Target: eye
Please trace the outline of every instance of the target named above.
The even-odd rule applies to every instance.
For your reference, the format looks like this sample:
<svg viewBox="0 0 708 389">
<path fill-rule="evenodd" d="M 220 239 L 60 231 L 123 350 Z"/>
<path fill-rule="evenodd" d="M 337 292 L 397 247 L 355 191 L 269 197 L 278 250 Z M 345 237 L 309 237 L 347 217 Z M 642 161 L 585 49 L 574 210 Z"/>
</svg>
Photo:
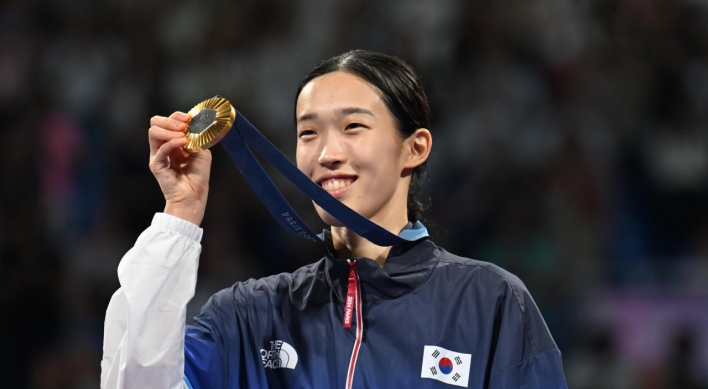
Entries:
<svg viewBox="0 0 708 389">
<path fill-rule="evenodd" d="M 304 130 L 300 132 L 298 136 L 299 138 L 303 138 L 310 137 L 316 135 L 316 132 L 312 130 Z"/>
<path fill-rule="evenodd" d="M 359 123 L 349 123 L 345 128 L 345 130 L 353 129 L 355 128 L 364 127 L 364 125 Z"/>
</svg>

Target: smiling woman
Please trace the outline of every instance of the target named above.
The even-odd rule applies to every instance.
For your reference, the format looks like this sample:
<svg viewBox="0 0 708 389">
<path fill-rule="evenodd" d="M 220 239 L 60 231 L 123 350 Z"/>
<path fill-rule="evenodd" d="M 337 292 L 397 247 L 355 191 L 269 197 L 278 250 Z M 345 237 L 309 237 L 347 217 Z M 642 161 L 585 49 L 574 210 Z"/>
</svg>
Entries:
<svg viewBox="0 0 708 389">
<path fill-rule="evenodd" d="M 418 130 L 430 128 L 430 109 L 426 95 L 418 77 L 410 66 L 398 58 L 365 51 L 356 51 L 343 54 L 322 62 L 301 82 L 296 95 L 301 99 L 303 90 L 310 82 L 319 77 L 336 72 L 343 72 L 356 77 L 358 81 L 366 83 L 370 92 L 374 92 L 387 109 L 386 116 L 392 117 L 394 127 L 402 139 L 408 138 Z M 425 159 L 412 170 L 407 200 L 408 220 L 422 220 L 425 207 L 417 197 L 421 185 L 427 170 L 427 154 Z M 428 133 L 428 153 L 432 145 L 431 139 Z M 349 112 L 354 113 L 362 108 L 352 107 Z M 298 116 L 298 108 L 296 104 L 296 117 L 299 123 L 301 116 Z"/>
<path fill-rule="evenodd" d="M 433 244 L 421 222 L 421 206 L 414 198 L 432 147 L 427 99 L 416 73 L 400 59 L 377 53 L 354 50 L 323 62 L 304 79 L 296 95 L 297 165 L 302 172 L 341 202 L 392 233 L 417 237 L 413 241 L 390 247 L 380 247 L 364 239 L 315 204 L 318 215 L 332 228 L 323 232 L 328 254 L 322 259 L 292 273 L 241 282 L 212 296 L 192 326 L 185 326 L 186 304 L 194 294 L 204 211 L 207 196 L 211 156 L 208 150 L 195 153 L 184 152 L 184 129 L 189 116 L 179 113 L 150 120 L 151 168 L 166 198 L 165 213 L 159 213 L 118 266 L 121 286 L 107 309 L 101 379 L 103 388 L 189 388 L 194 389 L 239 388 L 441 388 L 446 385 L 479 388 L 566 388 L 559 352 L 533 300 L 519 278 L 489 263 L 458 257 Z"/>
<path fill-rule="evenodd" d="M 374 86 L 356 75 L 340 70 L 316 77 L 306 82 L 300 91 L 296 106 L 298 140 L 297 151 L 297 165 L 304 173 L 345 204 L 362 215 L 390 231 L 400 231 L 408 222 L 407 201 L 411 179 L 426 161 L 431 150 L 432 140 L 429 130 L 421 127 L 414 129 L 411 134 L 402 134 L 400 127 Z M 383 265 L 389 249 L 370 244 L 348 229 L 315 203 L 318 214 L 331 228 L 335 249 L 348 257 L 370 257 Z"/>
</svg>

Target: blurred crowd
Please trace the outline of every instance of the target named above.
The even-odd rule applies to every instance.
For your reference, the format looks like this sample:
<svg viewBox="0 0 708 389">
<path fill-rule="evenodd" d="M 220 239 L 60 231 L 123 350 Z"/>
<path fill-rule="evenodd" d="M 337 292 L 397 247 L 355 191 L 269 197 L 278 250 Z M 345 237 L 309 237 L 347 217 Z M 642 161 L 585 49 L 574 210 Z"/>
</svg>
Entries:
<svg viewBox="0 0 708 389">
<path fill-rule="evenodd" d="M 0 381 L 4 387 L 40 389 L 78 389 L 98 387 L 105 308 L 118 283 L 116 272 L 118 261 L 165 203 L 148 167 L 147 131 L 150 116 L 186 110 L 216 93 L 226 97 L 290 157 L 294 156 L 294 95 L 299 81 L 321 60 L 356 47 L 399 55 L 420 72 L 432 103 L 434 147 L 425 192 L 430 201 L 427 224 L 436 243 L 457 254 L 495 263 L 520 276 L 534 296 L 563 354 L 570 388 L 708 388 L 708 3 L 700 0 L 391 0 L 297 0 L 177 0 L 9 0 L 0 5 L 0 105 L 2 136 L 0 203 Z M 238 281 L 295 269 L 322 257 L 322 248 L 289 235 L 272 220 L 219 145 L 214 149 L 214 163 L 196 297 L 190 305 L 190 318 L 211 294 Z M 276 173 L 272 177 L 312 228 L 323 228 L 308 200 Z"/>
</svg>

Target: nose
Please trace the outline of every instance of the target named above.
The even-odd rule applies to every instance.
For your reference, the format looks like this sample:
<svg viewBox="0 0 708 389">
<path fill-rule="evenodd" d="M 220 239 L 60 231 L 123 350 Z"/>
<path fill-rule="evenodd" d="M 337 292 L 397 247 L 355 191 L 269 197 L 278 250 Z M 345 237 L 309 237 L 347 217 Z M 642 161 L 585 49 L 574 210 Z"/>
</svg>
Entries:
<svg viewBox="0 0 708 389">
<path fill-rule="evenodd" d="M 346 154 L 343 146 L 337 137 L 329 134 L 325 138 L 317 161 L 320 165 L 330 169 L 335 169 L 342 165 L 346 160 Z"/>
</svg>

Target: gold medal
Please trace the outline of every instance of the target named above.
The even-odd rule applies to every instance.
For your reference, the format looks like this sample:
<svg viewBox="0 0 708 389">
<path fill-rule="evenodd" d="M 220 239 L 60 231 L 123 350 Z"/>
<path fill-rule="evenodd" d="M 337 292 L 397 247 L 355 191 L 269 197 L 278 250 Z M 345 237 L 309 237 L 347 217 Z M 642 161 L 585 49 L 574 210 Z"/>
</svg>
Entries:
<svg viewBox="0 0 708 389">
<path fill-rule="evenodd" d="M 230 129 L 235 119 L 236 112 L 228 100 L 220 96 L 216 96 L 199 103 L 187 113 L 192 117 L 185 131 L 187 143 L 183 148 L 188 151 L 195 152 L 206 150 L 220 141 Z"/>
</svg>

